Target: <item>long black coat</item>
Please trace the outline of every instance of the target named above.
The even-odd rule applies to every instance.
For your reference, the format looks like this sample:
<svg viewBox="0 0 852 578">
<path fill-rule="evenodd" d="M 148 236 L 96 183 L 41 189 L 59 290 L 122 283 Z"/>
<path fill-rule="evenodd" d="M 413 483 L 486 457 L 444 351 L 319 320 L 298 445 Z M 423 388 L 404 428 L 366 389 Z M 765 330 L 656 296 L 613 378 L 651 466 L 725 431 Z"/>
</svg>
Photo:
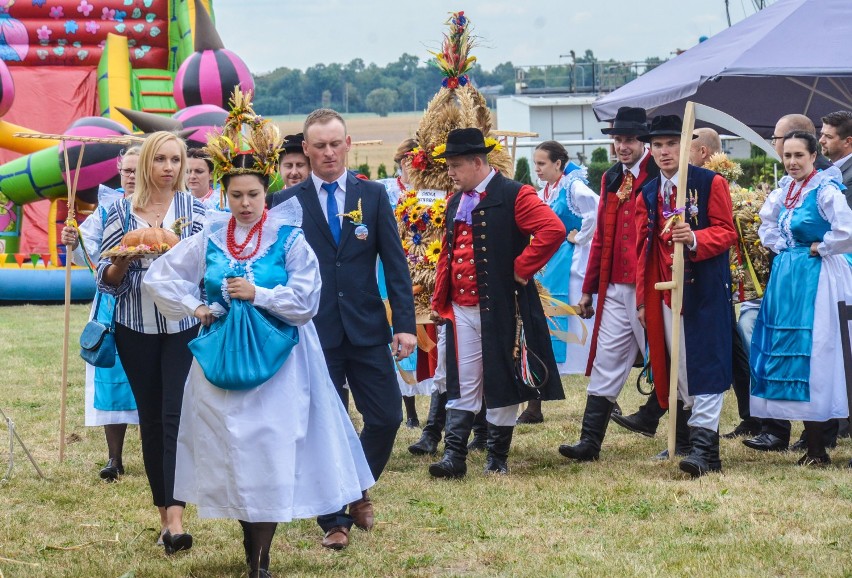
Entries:
<svg viewBox="0 0 852 578">
<path fill-rule="evenodd" d="M 474 209 L 472 217 L 473 239 L 482 327 L 482 354 L 486 405 L 490 408 L 499 408 L 539 398 L 544 400 L 565 399 L 553 352 L 547 323 L 535 284 L 531 282 L 524 286 L 514 282 L 514 260 L 529 244 L 529 237 L 519 230 L 515 221 L 515 202 L 522 185 L 497 173 L 486 187 L 486 195 Z M 529 349 L 535 352 L 545 364 L 549 373 L 547 382 L 540 392 L 518 383 L 514 376 L 513 350 L 515 335 L 515 295 L 516 291 Z M 447 394 L 452 399 L 460 397 L 455 335 L 451 326 L 447 332 Z M 446 214 L 447 224 L 445 246 L 451 249 L 454 245 L 454 219 L 462 195 L 457 193 L 449 201 Z"/>
</svg>

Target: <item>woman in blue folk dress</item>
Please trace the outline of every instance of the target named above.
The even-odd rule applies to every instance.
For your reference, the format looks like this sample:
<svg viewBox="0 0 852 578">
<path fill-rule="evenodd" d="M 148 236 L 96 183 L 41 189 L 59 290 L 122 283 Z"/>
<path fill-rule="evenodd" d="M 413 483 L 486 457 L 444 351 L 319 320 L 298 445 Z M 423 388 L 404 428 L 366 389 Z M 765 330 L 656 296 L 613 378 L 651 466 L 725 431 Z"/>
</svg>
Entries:
<svg viewBox="0 0 852 578">
<path fill-rule="evenodd" d="M 164 316 L 178 318 L 191 314 L 208 327 L 190 346 L 194 357 L 185 388 L 178 440 L 174 495 L 197 506 L 200 517 L 237 519 L 241 525 L 250 578 L 269 577 L 269 549 L 278 523 L 336 512 L 343 505 L 358 500 L 374 482 L 357 435 L 331 381 L 312 319 L 319 308 L 321 281 L 318 263 L 301 230 L 301 207 L 294 199 L 270 211 L 265 210 L 265 193 L 277 163 L 277 142 L 269 136 L 250 140 L 252 153 L 229 152 L 222 168 L 213 157 L 230 206 L 230 213 L 214 213 L 200 235 L 184 240 L 152 264 L 143 285 Z M 238 352 L 227 346 L 204 348 L 218 334 L 222 340 L 243 347 Z M 239 131 L 227 132 L 231 142 L 240 142 Z M 266 149 L 258 146 L 262 141 L 276 146 Z M 267 130 L 277 135 L 277 129 L 270 123 Z M 275 349 L 284 340 L 288 348 Z M 202 301 L 201 283 L 207 300 Z"/>
<path fill-rule="evenodd" d="M 814 168 L 817 146 L 815 137 L 811 133 L 795 131 L 784 136 L 783 160 L 787 174 L 766 200 L 760 212 L 761 224 L 759 231 L 761 242 L 776 254 L 767 288 L 756 322 L 751 345 L 752 386 L 751 413 L 757 417 L 804 421 L 808 451 L 799 461 L 800 465 L 822 465 L 830 463 L 821 432 L 829 419 L 848 417 L 848 409 L 837 307 L 837 301 L 852 302 L 852 268 L 847 256 L 852 250 L 852 211 L 844 198 L 841 172 L 835 166 L 820 172 Z"/>
<path fill-rule="evenodd" d="M 598 195 L 587 186 L 586 169 L 569 162 L 567 150 L 557 141 L 545 141 L 536 147 L 533 160 L 537 177 L 546 184 L 538 194 L 559 216 L 568 232 L 567 238 L 545 267 L 536 277 L 552 298 L 567 305 L 579 302 L 582 291 L 582 286 L 597 218 Z M 553 350 L 561 374 L 584 374 L 589 354 L 590 339 L 581 340 L 583 336 L 591 333 L 593 322 L 576 316 L 554 315 L 549 317 Z M 540 401 L 532 401 L 518 419 L 518 423 L 536 423 L 543 420 Z"/>
</svg>

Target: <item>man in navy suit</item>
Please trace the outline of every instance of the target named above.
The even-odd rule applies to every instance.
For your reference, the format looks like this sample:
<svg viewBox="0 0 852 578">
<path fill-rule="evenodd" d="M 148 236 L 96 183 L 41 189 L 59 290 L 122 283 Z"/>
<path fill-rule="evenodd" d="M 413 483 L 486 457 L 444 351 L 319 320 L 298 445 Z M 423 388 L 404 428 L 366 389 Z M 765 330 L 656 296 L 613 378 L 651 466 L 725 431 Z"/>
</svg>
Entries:
<svg viewBox="0 0 852 578">
<path fill-rule="evenodd" d="M 344 400 L 344 383 L 348 383 L 356 407 L 362 415 L 364 424 L 360 439 L 374 478 L 378 480 L 390 456 L 397 431 L 402 420 L 401 397 L 395 374 L 393 359 L 401 360 L 410 355 L 416 346 L 416 326 L 411 282 L 394 215 L 383 185 L 357 178 L 346 169 L 346 155 L 352 145 L 342 117 L 331 109 L 318 109 L 308 116 L 304 125 L 304 150 L 313 170 L 308 180 L 273 195 L 272 207 L 294 196 L 298 199 L 304 211 L 303 231 L 319 262 L 322 281 L 320 308 L 314 319 L 332 381 Z M 352 524 L 369 531 L 373 524 L 372 505 L 365 491 L 364 497 L 338 512 L 321 517 L 317 520 L 326 533 L 322 546 L 341 550 L 348 545 L 348 534 Z M 383 264 L 392 317 L 393 335 L 388 324 L 385 306 L 379 294 L 376 275 L 376 264 L 379 256 Z"/>
</svg>

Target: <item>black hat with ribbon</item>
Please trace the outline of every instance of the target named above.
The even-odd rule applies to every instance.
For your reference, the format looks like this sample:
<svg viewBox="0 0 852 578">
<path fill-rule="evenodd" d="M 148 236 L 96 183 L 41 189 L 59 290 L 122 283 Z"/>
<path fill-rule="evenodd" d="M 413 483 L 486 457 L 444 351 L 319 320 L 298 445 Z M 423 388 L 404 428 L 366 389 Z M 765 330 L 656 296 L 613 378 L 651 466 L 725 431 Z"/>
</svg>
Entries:
<svg viewBox="0 0 852 578">
<path fill-rule="evenodd" d="M 612 127 L 601 129 L 601 132 L 606 135 L 640 136 L 646 134 L 648 131 L 646 112 L 644 108 L 634 107 L 621 107 L 618 111 Z"/>
<path fill-rule="evenodd" d="M 670 136 L 681 136 L 683 126 L 681 117 L 677 115 L 658 115 L 652 119 L 648 133 L 642 136 L 636 137 L 641 141 L 650 143 L 653 137 Z M 693 134 L 693 139 L 697 138 L 697 134 Z"/>
<path fill-rule="evenodd" d="M 303 133 L 297 133 L 299 134 L 285 136 L 280 150 L 282 156 L 291 153 L 303 153 L 303 147 L 304 137 Z"/>
<path fill-rule="evenodd" d="M 462 128 L 450 131 L 448 135 L 445 150 L 433 158 L 447 158 L 466 155 L 488 154 L 493 149 L 495 145 L 486 146 L 484 136 L 480 129 L 476 128 Z"/>
</svg>

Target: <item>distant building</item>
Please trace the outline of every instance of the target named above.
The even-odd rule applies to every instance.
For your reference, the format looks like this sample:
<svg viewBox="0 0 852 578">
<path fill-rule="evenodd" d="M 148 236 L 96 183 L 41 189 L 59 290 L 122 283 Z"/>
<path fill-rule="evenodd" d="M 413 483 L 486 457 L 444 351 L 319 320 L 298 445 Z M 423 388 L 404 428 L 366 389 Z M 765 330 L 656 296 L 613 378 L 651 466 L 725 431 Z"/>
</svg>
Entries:
<svg viewBox="0 0 852 578">
<path fill-rule="evenodd" d="M 516 159 L 522 156 L 527 157 L 532 165 L 532 155 L 535 145 L 545 140 L 556 140 L 565 145 L 571 159 L 588 163 L 595 148 L 604 147 L 612 157 L 612 152 L 609 139 L 601 133 L 601 129 L 608 127 L 610 123 L 598 122 L 591 105 L 596 99 L 597 95 L 513 95 L 497 97 L 496 102 L 497 128 L 501 130 L 533 132 L 539 133 L 539 138 L 519 138 Z M 723 149 L 733 158 L 749 158 L 751 145 L 742 139 L 723 139 Z"/>
</svg>

